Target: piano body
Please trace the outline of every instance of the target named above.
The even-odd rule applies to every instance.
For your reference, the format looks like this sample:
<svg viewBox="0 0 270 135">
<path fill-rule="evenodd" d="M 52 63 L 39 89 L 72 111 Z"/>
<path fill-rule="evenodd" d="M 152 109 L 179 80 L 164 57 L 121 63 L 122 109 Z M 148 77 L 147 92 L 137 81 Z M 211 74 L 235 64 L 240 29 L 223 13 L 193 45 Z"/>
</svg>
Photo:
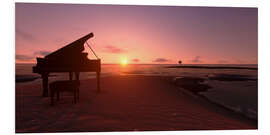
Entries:
<svg viewBox="0 0 270 135">
<path fill-rule="evenodd" d="M 33 67 L 33 73 L 37 73 L 41 75 L 43 82 L 43 95 L 44 97 L 48 96 L 48 78 L 50 73 L 55 72 L 65 72 L 69 73 L 70 80 L 74 79 L 73 78 L 73 73 L 75 73 L 75 76 L 78 81 L 79 79 L 79 73 L 82 72 L 96 72 L 97 82 L 97 89 L 100 90 L 100 84 L 99 84 L 101 68 L 101 61 L 98 57 L 98 59 L 91 59 L 91 60 L 87 58 L 88 53 L 83 53 L 84 47 L 85 42 L 89 39 L 94 36 L 92 32 L 83 37 L 49 54 L 43 58 L 41 58 L 37 57 L 37 62 L 36 66 Z"/>
</svg>

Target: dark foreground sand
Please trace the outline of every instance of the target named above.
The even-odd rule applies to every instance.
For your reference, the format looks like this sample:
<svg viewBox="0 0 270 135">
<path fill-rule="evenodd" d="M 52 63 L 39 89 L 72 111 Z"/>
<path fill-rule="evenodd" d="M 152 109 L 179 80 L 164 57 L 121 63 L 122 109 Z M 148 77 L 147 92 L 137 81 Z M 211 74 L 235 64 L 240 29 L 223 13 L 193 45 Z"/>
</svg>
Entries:
<svg viewBox="0 0 270 135">
<path fill-rule="evenodd" d="M 63 95 L 59 102 L 56 102 L 55 106 L 50 106 L 50 98 L 45 98 L 41 97 L 41 84 L 36 84 L 28 85 L 20 83 L 16 83 L 16 132 L 66 132 L 70 131 L 74 132 L 91 131 L 148 131 L 181 130 L 223 129 L 257 129 L 257 123 L 225 109 L 210 103 L 201 98 L 187 94 L 172 84 L 170 77 L 157 77 L 135 76 L 114 76 L 101 79 L 101 92 L 97 93 L 96 88 L 95 79 L 81 80 L 80 101 L 76 104 L 72 104 L 72 98 L 69 93 Z"/>
</svg>

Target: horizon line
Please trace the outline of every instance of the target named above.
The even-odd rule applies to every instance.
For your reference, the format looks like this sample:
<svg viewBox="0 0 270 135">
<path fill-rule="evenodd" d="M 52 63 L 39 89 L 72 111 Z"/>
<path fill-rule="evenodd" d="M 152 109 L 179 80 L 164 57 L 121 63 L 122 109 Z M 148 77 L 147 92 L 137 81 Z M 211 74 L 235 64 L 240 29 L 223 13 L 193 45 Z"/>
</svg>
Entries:
<svg viewBox="0 0 270 135">
<path fill-rule="evenodd" d="M 171 63 L 131 63 L 126 65 L 258 65 L 258 63 L 245 63 L 244 64 L 238 63 L 187 63 L 183 64 Z M 121 63 L 100 63 L 103 65 L 121 65 Z M 15 62 L 15 64 L 35 64 L 37 63 L 25 62 Z"/>
</svg>

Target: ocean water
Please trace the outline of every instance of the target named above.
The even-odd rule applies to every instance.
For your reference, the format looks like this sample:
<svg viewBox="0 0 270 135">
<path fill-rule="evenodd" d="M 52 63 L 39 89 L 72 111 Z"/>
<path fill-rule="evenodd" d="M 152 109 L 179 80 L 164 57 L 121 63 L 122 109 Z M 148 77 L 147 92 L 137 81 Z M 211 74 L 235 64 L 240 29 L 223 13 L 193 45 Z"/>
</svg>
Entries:
<svg viewBox="0 0 270 135">
<path fill-rule="evenodd" d="M 212 87 L 207 91 L 198 94 L 205 97 L 210 101 L 214 103 L 218 104 L 231 110 L 232 111 L 242 114 L 249 118 L 257 120 L 258 116 L 257 114 L 258 106 L 258 70 L 234 69 L 202 69 L 180 68 L 164 68 L 166 67 L 175 65 L 153 65 L 149 64 L 141 65 L 128 65 L 124 66 L 113 64 L 103 64 L 101 71 L 101 77 L 111 76 L 116 75 L 124 75 L 131 74 L 149 76 L 163 76 L 186 77 L 197 77 L 204 78 L 205 81 L 203 83 Z M 16 64 L 16 83 L 25 84 L 41 83 L 40 75 L 32 73 L 32 67 L 35 64 Z M 250 79 L 245 81 L 233 81 L 213 80 L 209 78 L 209 77 L 219 75 L 228 76 L 232 77 L 239 76 L 243 76 Z M 68 73 L 51 73 L 49 81 L 68 79 Z M 95 73 L 80 73 L 80 79 L 95 78 Z M 222 66 L 253 67 L 257 67 L 257 65 L 203 65 L 206 66 Z"/>
</svg>

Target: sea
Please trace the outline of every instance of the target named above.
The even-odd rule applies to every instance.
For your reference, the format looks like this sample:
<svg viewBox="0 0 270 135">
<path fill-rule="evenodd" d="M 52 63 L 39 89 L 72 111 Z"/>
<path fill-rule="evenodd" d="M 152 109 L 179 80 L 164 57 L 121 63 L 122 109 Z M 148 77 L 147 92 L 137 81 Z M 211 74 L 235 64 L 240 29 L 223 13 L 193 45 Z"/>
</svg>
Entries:
<svg viewBox="0 0 270 135">
<path fill-rule="evenodd" d="M 124 66 L 117 64 L 103 64 L 101 67 L 101 77 L 113 76 L 116 75 L 129 75 L 158 76 L 163 76 L 184 77 L 197 77 L 206 79 L 203 83 L 208 85 L 211 87 L 208 91 L 201 92 L 198 94 L 204 97 L 211 102 L 219 105 L 254 120 L 258 120 L 258 70 L 240 69 L 211 69 L 189 68 L 166 68 L 169 66 L 178 66 L 171 64 L 167 65 L 163 64 L 129 64 Z M 16 80 L 16 84 L 26 84 L 41 83 L 40 75 L 32 73 L 32 68 L 35 64 L 16 64 L 15 68 Z M 215 80 L 209 79 L 209 77 L 218 75 L 227 75 L 232 77 L 237 76 L 243 76 L 251 80 L 239 81 L 233 81 Z M 213 67 L 217 66 L 240 67 L 259 68 L 257 64 L 242 65 L 228 64 L 223 65 L 219 64 L 200 64 L 200 66 L 206 66 Z M 61 80 L 66 79 L 69 77 L 67 73 L 51 73 L 49 81 Z M 95 73 L 86 72 L 80 74 L 80 79 L 83 80 L 84 79 L 95 78 Z M 182 64 L 189 66 L 195 66 L 188 64 Z"/>
</svg>

